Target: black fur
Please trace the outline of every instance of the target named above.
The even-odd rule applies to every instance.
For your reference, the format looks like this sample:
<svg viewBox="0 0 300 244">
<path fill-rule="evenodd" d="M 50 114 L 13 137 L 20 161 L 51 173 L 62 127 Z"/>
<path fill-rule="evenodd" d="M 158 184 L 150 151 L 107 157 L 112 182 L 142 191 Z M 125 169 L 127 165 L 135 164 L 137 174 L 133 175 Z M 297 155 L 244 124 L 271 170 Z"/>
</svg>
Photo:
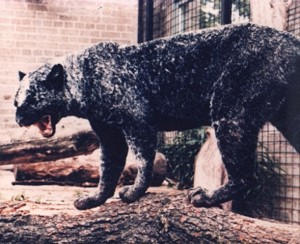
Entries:
<svg viewBox="0 0 300 244">
<path fill-rule="evenodd" d="M 29 125 L 37 123 L 45 136 L 51 136 L 55 131 L 55 126 L 61 117 L 73 115 L 89 120 L 100 141 L 102 152 L 99 187 L 95 195 L 78 199 L 74 204 L 79 210 L 95 207 L 103 203 L 114 194 L 116 185 L 125 163 L 128 147 L 132 147 L 140 163 L 138 167 L 138 175 L 134 185 L 125 188 L 119 193 L 123 201 L 131 202 L 143 195 L 149 186 L 156 144 L 156 132 L 164 130 L 183 130 L 211 124 L 215 129 L 221 154 L 229 175 L 229 182 L 211 193 L 198 188 L 190 192 L 189 199 L 195 206 L 215 206 L 233 198 L 250 187 L 253 182 L 253 165 L 259 129 L 268 121 L 272 122 L 286 137 L 299 153 L 300 149 L 300 62 L 300 41 L 292 35 L 269 28 L 246 24 L 238 26 L 228 26 L 224 28 L 204 31 L 194 34 L 178 35 L 169 39 L 158 40 L 135 46 L 121 47 L 114 43 L 100 43 L 77 54 L 69 56 L 59 62 L 45 65 L 36 71 L 24 77 L 16 97 L 16 118 L 19 125 Z"/>
</svg>

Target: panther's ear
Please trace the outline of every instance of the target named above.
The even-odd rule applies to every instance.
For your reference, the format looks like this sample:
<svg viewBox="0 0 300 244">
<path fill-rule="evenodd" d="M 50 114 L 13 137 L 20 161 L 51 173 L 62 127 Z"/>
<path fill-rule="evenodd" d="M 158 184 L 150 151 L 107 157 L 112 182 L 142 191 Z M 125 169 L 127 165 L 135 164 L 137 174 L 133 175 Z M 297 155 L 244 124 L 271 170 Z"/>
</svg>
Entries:
<svg viewBox="0 0 300 244">
<path fill-rule="evenodd" d="M 19 81 L 21 81 L 24 77 L 25 76 L 27 75 L 21 71 L 18 72 L 19 77 Z"/>
<path fill-rule="evenodd" d="M 62 65 L 60 64 L 55 64 L 52 68 L 50 72 L 47 77 L 47 81 L 53 86 L 56 88 L 62 88 L 64 83 L 64 69 Z"/>
</svg>

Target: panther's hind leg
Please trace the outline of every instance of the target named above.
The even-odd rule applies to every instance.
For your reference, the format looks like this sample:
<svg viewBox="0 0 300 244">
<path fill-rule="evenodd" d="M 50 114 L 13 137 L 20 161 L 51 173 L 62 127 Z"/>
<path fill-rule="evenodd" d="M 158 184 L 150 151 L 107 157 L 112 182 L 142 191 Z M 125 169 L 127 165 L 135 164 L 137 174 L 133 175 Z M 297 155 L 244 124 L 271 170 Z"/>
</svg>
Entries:
<svg viewBox="0 0 300 244">
<path fill-rule="evenodd" d="M 197 206 L 217 206 L 221 203 L 231 200 L 247 190 L 256 182 L 254 174 L 254 164 L 257 145 L 258 134 L 264 123 L 270 120 L 278 110 L 283 100 L 286 89 L 286 84 L 275 75 L 271 76 L 269 75 L 271 71 L 275 73 L 279 69 L 267 60 L 257 58 L 259 57 L 246 52 L 233 57 L 231 61 L 226 64 L 220 77 L 214 84 L 210 104 L 211 120 L 215 129 L 219 148 L 223 162 L 227 171 L 229 180 L 226 184 L 212 192 L 207 192 L 202 189 L 196 189 L 191 191 L 189 195 L 190 202 Z"/>
<path fill-rule="evenodd" d="M 255 153 L 259 128 L 254 127 L 250 125 L 247 125 L 246 121 L 222 119 L 224 120 L 215 121 L 214 126 L 216 131 L 216 135 L 218 139 L 218 144 L 222 157 L 224 163 L 228 173 L 229 181 L 223 186 L 211 192 L 207 192 L 203 189 L 198 187 L 190 191 L 188 198 L 193 205 L 197 207 L 206 207 L 219 206 L 220 204 L 230 200 L 242 193 L 250 187 L 255 182 L 254 177 L 254 167 Z"/>
<path fill-rule="evenodd" d="M 117 129 L 98 123 L 91 124 L 99 139 L 101 147 L 101 157 L 100 162 L 99 173 L 100 177 L 97 190 L 93 195 L 89 196 L 85 196 L 78 199 L 74 202 L 75 208 L 82 210 L 91 208 L 96 207 L 102 204 L 110 197 L 114 195 L 115 189 L 119 178 L 123 170 L 125 165 L 128 148 L 123 132 Z"/>
</svg>

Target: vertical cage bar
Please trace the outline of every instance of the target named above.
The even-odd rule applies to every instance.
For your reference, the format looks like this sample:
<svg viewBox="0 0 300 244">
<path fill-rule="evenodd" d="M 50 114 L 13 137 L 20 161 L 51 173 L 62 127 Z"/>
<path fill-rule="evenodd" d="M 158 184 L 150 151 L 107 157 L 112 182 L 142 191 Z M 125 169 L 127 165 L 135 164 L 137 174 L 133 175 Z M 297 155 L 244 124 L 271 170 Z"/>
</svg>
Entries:
<svg viewBox="0 0 300 244">
<path fill-rule="evenodd" d="M 153 0 L 147 0 L 146 9 L 146 36 L 145 41 L 149 41 L 153 39 Z"/>
<path fill-rule="evenodd" d="M 144 40 L 144 13 L 143 9 L 144 0 L 139 0 L 138 3 L 138 38 L 137 36 L 138 40 L 138 43 L 142 43 Z"/>
<path fill-rule="evenodd" d="M 232 6 L 232 0 L 222 0 L 221 5 L 221 25 L 230 24 L 231 22 Z"/>
</svg>

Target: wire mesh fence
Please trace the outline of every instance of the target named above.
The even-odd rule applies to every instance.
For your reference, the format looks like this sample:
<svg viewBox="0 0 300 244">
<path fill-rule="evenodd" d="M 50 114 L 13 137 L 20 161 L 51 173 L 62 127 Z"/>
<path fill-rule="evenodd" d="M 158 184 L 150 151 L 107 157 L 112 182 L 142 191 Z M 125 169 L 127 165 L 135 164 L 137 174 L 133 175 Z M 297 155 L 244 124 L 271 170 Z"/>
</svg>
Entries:
<svg viewBox="0 0 300 244">
<path fill-rule="evenodd" d="M 300 156 L 289 144 L 281 134 L 272 125 L 268 124 L 262 130 L 259 136 L 258 155 L 258 163 L 268 160 L 268 164 L 273 162 L 280 165 L 273 168 L 273 179 L 280 181 L 279 188 L 272 192 L 272 203 L 260 201 L 243 201 L 244 208 L 257 209 L 263 209 L 261 217 L 267 217 L 290 223 L 300 224 Z M 149 1 L 140 1 L 145 10 L 141 16 L 139 25 L 142 25 L 145 33 L 148 27 L 148 32 L 152 35 L 151 39 L 155 39 L 173 35 L 178 33 L 194 31 L 205 28 L 221 26 L 222 0 L 155 0 L 150 1 L 152 12 L 146 11 Z M 231 13 L 232 23 L 250 22 L 250 0 L 232 0 Z M 287 26 L 287 30 L 296 35 L 300 35 L 300 0 L 293 0 L 288 12 Z M 159 135 L 159 143 L 171 144 L 178 133 L 179 132 L 167 132 Z M 140 42 L 145 41 L 145 38 L 139 38 Z M 149 27 L 145 22 L 152 25 L 149 32 Z M 263 164 L 262 167 L 270 167 Z M 260 177 L 268 177 L 261 174 Z M 153 21 L 148 21 L 150 17 Z M 261 159 L 262 155 L 266 158 Z M 273 184 L 271 180 L 269 184 Z M 239 212 L 243 212 L 242 208 Z"/>
<path fill-rule="evenodd" d="M 298 0 L 293 0 L 290 7 L 288 11 L 288 21 L 287 19 L 288 28 L 287 26 L 288 31 L 296 35 L 300 36 L 300 1 Z"/>
<path fill-rule="evenodd" d="M 160 0 L 142 1 L 140 0 L 139 7 L 140 14 L 139 23 L 139 42 L 147 41 L 147 33 L 151 32 L 152 36 L 150 39 L 155 39 L 173 35 L 179 33 L 193 31 L 205 28 L 220 26 L 221 24 L 221 0 Z M 232 0 L 232 23 L 240 23 L 249 21 L 250 11 L 250 7 L 249 0 Z M 152 8 L 152 12 L 148 10 Z M 149 21 L 150 18 L 153 21 Z"/>
<path fill-rule="evenodd" d="M 262 130 L 259 136 L 259 141 L 263 142 L 258 148 L 258 152 L 265 152 L 267 150 L 273 161 L 277 163 L 280 171 L 280 181 L 279 188 L 273 192 L 274 202 L 273 210 L 268 217 L 276 219 L 289 223 L 295 223 L 300 224 L 300 156 L 295 150 L 277 130 L 277 129 L 268 123 Z"/>
</svg>

